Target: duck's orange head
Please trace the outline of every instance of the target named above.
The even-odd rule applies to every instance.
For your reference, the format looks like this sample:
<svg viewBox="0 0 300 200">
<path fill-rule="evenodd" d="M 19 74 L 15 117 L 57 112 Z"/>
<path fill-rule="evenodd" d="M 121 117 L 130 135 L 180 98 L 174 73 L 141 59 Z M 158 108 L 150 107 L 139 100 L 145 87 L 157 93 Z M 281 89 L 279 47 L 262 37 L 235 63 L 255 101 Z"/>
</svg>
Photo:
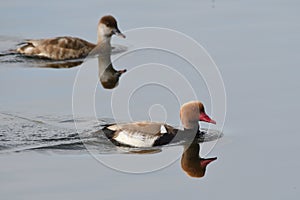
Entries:
<svg viewBox="0 0 300 200">
<path fill-rule="evenodd" d="M 201 121 L 202 121 L 215 124 L 217 123 L 209 117 L 205 112 L 205 109 L 203 104 L 199 101 L 190 101 L 192 102 L 185 103 L 185 104 L 181 106 L 180 113 L 180 118 L 183 125 L 185 129 L 191 129 L 198 128 L 198 122 Z"/>
</svg>

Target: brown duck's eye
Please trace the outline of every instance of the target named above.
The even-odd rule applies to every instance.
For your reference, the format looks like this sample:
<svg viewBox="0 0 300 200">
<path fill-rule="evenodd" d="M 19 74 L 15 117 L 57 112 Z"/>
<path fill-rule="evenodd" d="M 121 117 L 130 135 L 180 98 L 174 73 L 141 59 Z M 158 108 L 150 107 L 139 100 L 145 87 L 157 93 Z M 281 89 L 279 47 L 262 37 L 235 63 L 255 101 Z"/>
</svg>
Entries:
<svg viewBox="0 0 300 200">
<path fill-rule="evenodd" d="M 105 24 L 107 25 L 105 26 L 110 27 L 110 24 L 108 23 Z"/>
</svg>

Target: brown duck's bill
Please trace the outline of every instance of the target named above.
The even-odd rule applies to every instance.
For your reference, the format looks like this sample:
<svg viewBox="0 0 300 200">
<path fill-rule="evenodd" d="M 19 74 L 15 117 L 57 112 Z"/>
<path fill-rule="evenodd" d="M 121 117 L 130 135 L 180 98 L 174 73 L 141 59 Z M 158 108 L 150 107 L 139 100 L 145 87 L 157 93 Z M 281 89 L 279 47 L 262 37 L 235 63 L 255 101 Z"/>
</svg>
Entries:
<svg viewBox="0 0 300 200">
<path fill-rule="evenodd" d="M 216 121 L 211 119 L 206 113 L 201 113 L 199 117 L 199 120 L 202 121 L 214 124 L 216 124 Z"/>
<path fill-rule="evenodd" d="M 122 33 L 121 32 L 119 29 L 115 29 L 114 31 L 113 29 L 114 34 L 120 37 L 125 38 L 127 37 Z"/>
</svg>

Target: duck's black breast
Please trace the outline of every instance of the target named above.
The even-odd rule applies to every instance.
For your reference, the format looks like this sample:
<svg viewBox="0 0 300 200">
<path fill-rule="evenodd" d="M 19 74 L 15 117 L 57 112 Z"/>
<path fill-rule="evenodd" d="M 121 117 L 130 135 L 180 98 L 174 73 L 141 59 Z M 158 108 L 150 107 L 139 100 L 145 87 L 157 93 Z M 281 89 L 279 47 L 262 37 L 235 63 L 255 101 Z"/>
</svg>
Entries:
<svg viewBox="0 0 300 200">
<path fill-rule="evenodd" d="M 169 144 L 173 139 L 176 135 L 178 131 L 178 129 L 176 129 L 170 126 L 166 125 L 165 124 L 166 131 L 167 132 L 163 134 L 159 137 L 155 141 L 153 145 L 154 146 L 159 146 Z"/>
<path fill-rule="evenodd" d="M 108 139 L 112 139 L 116 131 L 108 129 L 107 126 L 102 129 L 102 130 L 105 135 Z"/>
</svg>

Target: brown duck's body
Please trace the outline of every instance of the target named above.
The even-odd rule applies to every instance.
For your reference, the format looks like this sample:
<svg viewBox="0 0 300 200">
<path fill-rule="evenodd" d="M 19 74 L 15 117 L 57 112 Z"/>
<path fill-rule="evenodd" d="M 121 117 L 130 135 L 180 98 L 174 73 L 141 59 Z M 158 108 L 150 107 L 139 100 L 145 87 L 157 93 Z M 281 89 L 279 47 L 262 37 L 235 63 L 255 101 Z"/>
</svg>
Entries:
<svg viewBox="0 0 300 200">
<path fill-rule="evenodd" d="M 82 39 L 74 37 L 58 37 L 54 38 L 46 39 L 33 40 L 29 40 L 25 41 L 25 45 L 24 45 L 16 50 L 19 53 L 28 56 L 34 56 L 38 57 L 51 59 L 56 60 L 66 60 L 70 59 L 83 58 L 87 56 L 96 46 L 96 45 Z"/>
<path fill-rule="evenodd" d="M 86 57 L 96 46 L 107 46 L 111 47 L 110 42 L 112 35 L 117 35 L 125 38 L 125 35 L 122 34 L 118 28 L 116 19 L 112 15 L 108 15 L 101 18 L 98 24 L 98 39 L 97 44 L 94 44 L 79 38 L 73 37 L 60 37 L 45 39 L 32 40 L 28 40 L 24 41 L 22 46 L 15 50 L 16 52 L 26 56 L 37 57 L 45 58 L 55 60 L 64 60 L 82 58 Z M 106 53 L 110 56 L 110 51 Z M 106 48 L 110 50 L 110 48 Z"/>
</svg>

